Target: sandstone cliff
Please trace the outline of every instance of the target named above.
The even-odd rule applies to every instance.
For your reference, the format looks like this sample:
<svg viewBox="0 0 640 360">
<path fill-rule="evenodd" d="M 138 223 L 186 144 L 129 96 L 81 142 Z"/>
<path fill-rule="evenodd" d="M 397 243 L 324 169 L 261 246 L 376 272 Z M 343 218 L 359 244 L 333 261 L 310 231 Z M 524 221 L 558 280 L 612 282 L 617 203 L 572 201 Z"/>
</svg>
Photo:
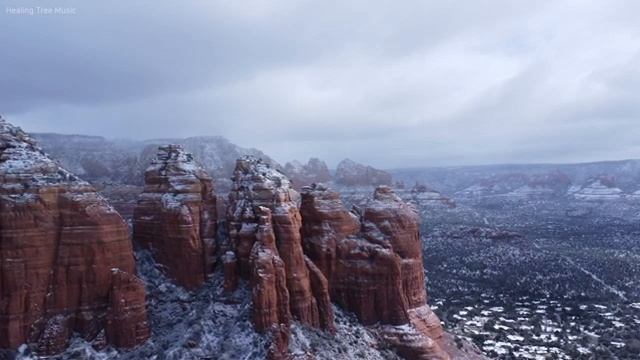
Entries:
<svg viewBox="0 0 640 360">
<path fill-rule="evenodd" d="M 213 270 L 217 218 L 216 201 L 212 179 L 202 167 L 196 164 L 192 156 L 179 145 L 167 145 L 159 148 L 157 155 L 145 173 L 145 186 L 134 211 L 134 240 L 142 246 L 152 249 L 156 260 L 164 266 L 169 277 L 188 289 L 193 289 L 201 285 Z"/>
<path fill-rule="evenodd" d="M 299 197 L 298 193 L 292 189 L 290 181 L 281 173 L 259 160 L 251 157 L 246 157 L 238 160 L 235 172 L 233 189 L 229 196 L 228 223 L 229 227 L 230 247 L 235 253 L 239 273 L 241 277 L 251 279 L 254 301 L 254 322 L 259 331 L 282 324 L 282 311 L 277 304 L 288 302 L 287 307 L 293 318 L 306 325 L 333 331 L 333 312 L 331 308 L 326 277 L 304 258 L 300 231 L 302 220 L 296 202 Z M 287 297 L 281 286 L 286 283 Z M 286 281 L 282 283 L 282 275 Z M 274 297 L 274 292 L 280 295 Z"/>
<path fill-rule="evenodd" d="M 253 304 L 252 318 L 255 329 L 260 332 L 268 331 L 272 338 L 268 353 L 270 358 L 274 359 L 286 357 L 290 333 L 291 316 L 290 305 L 290 295 L 287 285 L 287 279 L 284 261 L 280 258 L 276 244 L 276 239 L 271 222 L 271 211 L 264 207 L 257 208 L 258 224 L 255 235 L 256 241 L 250 254 L 252 299 Z"/>
<path fill-rule="evenodd" d="M 397 197 L 389 187 L 379 187 L 375 190 L 374 197 L 356 214 L 347 211 L 343 206 L 338 193 L 320 185 L 314 185 L 304 189 L 302 194 L 301 211 L 303 218 L 302 234 L 308 255 L 328 277 L 332 300 L 348 311 L 355 313 L 364 325 L 378 325 L 382 338 L 407 359 L 448 359 L 449 355 L 441 347 L 443 332 L 440 321 L 426 303 L 426 297 L 419 230 L 419 220 L 415 210 Z"/>
<path fill-rule="evenodd" d="M 34 344 L 37 352 L 44 354 L 56 353 L 64 350 L 70 337 L 74 332 L 89 340 L 99 338 L 106 328 L 106 341 L 117 346 L 130 347 L 144 342 L 149 335 L 145 305 L 145 289 L 135 277 L 135 267 L 128 227 L 119 214 L 90 185 L 63 169 L 47 157 L 23 131 L 0 118 L 0 348 L 14 348 L 24 343 Z"/>
</svg>

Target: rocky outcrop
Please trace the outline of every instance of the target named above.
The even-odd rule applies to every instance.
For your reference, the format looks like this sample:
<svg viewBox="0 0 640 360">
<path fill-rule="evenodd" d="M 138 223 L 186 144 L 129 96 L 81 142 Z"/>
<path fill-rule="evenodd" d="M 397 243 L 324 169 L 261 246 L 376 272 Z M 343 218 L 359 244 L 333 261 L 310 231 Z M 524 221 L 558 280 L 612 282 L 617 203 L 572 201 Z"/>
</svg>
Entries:
<svg viewBox="0 0 640 360">
<path fill-rule="evenodd" d="M 191 155 L 178 145 L 167 145 L 159 148 L 156 157 L 145 173 L 145 186 L 134 211 L 134 240 L 144 247 L 152 249 L 157 262 L 163 265 L 168 276 L 185 288 L 192 289 L 199 287 L 213 270 L 217 216 L 216 203 L 212 179 L 204 169 L 196 163 Z"/>
<path fill-rule="evenodd" d="M 149 335 L 145 305 L 145 291 L 135 276 L 135 266 L 128 228 L 120 215 L 88 184 L 62 168 L 47 157 L 22 130 L 0 119 L 0 348 L 14 348 L 24 343 L 35 344 L 35 351 L 44 354 L 58 353 L 64 349 L 71 334 L 76 333 L 89 340 L 96 338 L 106 329 L 106 341 L 117 346 L 130 347 L 144 342 Z"/>
<path fill-rule="evenodd" d="M 230 293 L 236 290 L 238 286 L 237 259 L 234 252 L 228 250 L 221 258 L 223 269 L 224 279 L 223 288 L 226 293 Z"/>
<path fill-rule="evenodd" d="M 276 359 L 286 356 L 290 332 L 289 327 L 291 322 L 290 295 L 287 285 L 286 267 L 284 261 L 280 258 L 276 244 L 276 239 L 271 222 L 271 211 L 265 207 L 257 207 L 258 224 L 255 235 L 256 241 L 250 254 L 252 298 L 253 305 L 252 316 L 254 327 L 261 332 L 268 332 L 272 339 L 268 352 L 271 359 Z"/>
<path fill-rule="evenodd" d="M 145 339 L 149 337 L 149 328 L 147 323 L 145 291 L 143 282 L 138 278 L 115 267 L 112 271 L 112 284 L 110 294 L 110 307 L 107 316 L 106 334 L 111 343 L 118 347 L 129 348 L 139 344 L 140 339 Z"/>
<path fill-rule="evenodd" d="M 251 157 L 246 157 L 238 160 L 234 177 L 234 185 L 229 197 L 228 219 L 230 243 L 237 259 L 238 271 L 241 277 L 251 279 L 254 296 L 254 309 L 274 308 L 276 303 L 272 300 L 263 300 L 261 292 L 278 292 L 273 286 L 280 286 L 280 277 L 284 276 L 288 294 L 287 305 L 292 317 L 306 325 L 333 331 L 333 314 L 330 304 L 327 281 L 323 274 L 306 261 L 302 247 L 301 230 L 302 222 L 296 201 L 299 197 L 286 176 L 259 160 Z M 279 323 L 271 310 L 265 314 L 261 312 L 259 318 L 253 317 L 258 331 Z M 261 274 L 277 274 L 264 279 L 255 279 Z M 274 299 L 274 295 L 264 295 L 268 299 Z"/>
<path fill-rule="evenodd" d="M 309 258 L 305 256 L 305 264 L 309 272 L 309 276 L 312 293 L 315 299 L 318 311 L 318 317 L 319 327 L 333 333 L 335 332 L 334 316 L 331 303 L 329 289 L 329 285 L 327 280 L 323 273 L 315 265 Z"/>
<path fill-rule="evenodd" d="M 304 251 L 307 255 L 325 276 L 328 280 L 330 289 L 334 283 L 333 276 L 337 261 L 336 256 L 337 244 L 349 237 L 358 234 L 360 230 L 360 223 L 358 217 L 344 208 L 339 193 L 331 190 L 320 184 L 315 184 L 311 186 L 303 188 L 300 211 L 303 218 L 302 230 Z"/>
<path fill-rule="evenodd" d="M 348 186 L 367 186 L 390 185 L 392 184 L 392 175 L 388 172 L 360 164 L 349 159 L 345 159 L 338 164 L 335 175 L 335 182 L 338 184 Z"/>
<path fill-rule="evenodd" d="M 298 190 L 305 186 L 315 183 L 331 182 L 331 174 L 325 162 L 317 158 L 310 158 L 307 164 L 302 164 L 296 160 L 285 164 L 284 171 L 291 181 L 294 188 Z"/>
<path fill-rule="evenodd" d="M 402 288 L 407 301 L 408 309 L 426 304 L 426 292 L 424 284 L 424 270 L 422 258 L 422 251 L 419 230 L 420 219 L 415 209 L 402 201 L 389 187 L 381 186 L 375 190 L 373 199 L 364 207 L 361 216 L 363 238 L 373 244 L 378 244 L 398 255 L 401 260 Z"/>
<path fill-rule="evenodd" d="M 301 211 L 303 215 L 303 237 L 308 255 L 328 277 L 332 300 L 345 309 L 355 313 L 364 325 L 378 325 L 381 337 L 407 359 L 448 359 L 449 355 L 443 351 L 439 343 L 443 333 L 439 320 L 426 303 L 421 245 L 419 234 L 419 219 L 415 210 L 397 197 L 389 187 L 383 186 L 376 189 L 373 198 L 356 215 L 345 209 L 337 193 L 321 185 L 314 185 L 304 189 L 302 194 Z"/>
<path fill-rule="evenodd" d="M 229 205 L 227 212 L 228 229 L 231 246 L 237 257 L 239 272 L 242 278 L 248 279 L 251 272 L 251 267 L 249 263 L 249 259 L 253 246 L 256 241 L 256 234 L 258 223 L 257 209 L 262 206 L 272 210 L 278 207 L 283 211 L 287 211 L 287 207 L 295 207 L 295 201 L 299 194 L 292 188 L 289 179 L 283 174 L 260 160 L 253 157 L 243 157 L 237 161 L 233 179 L 233 188 L 229 195 Z M 288 221 L 281 216 L 281 220 Z M 292 222 L 297 220 L 291 218 Z"/>
</svg>

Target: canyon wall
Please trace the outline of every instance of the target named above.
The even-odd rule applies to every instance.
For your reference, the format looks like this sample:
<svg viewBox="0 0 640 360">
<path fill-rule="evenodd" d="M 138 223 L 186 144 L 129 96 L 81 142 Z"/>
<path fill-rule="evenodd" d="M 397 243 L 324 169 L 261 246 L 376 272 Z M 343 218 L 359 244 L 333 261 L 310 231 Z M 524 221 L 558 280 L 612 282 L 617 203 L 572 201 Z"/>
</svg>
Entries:
<svg viewBox="0 0 640 360">
<path fill-rule="evenodd" d="M 135 277 L 135 266 L 128 227 L 121 217 L 92 186 L 67 171 L 48 158 L 27 134 L 0 118 L 0 348 L 15 348 L 24 343 L 35 344 L 38 354 L 53 354 L 64 350 L 70 337 L 74 332 L 91 341 L 106 336 L 107 342 L 120 347 L 130 347 L 144 342 L 149 336 L 143 284 Z"/>
<path fill-rule="evenodd" d="M 306 250 L 310 259 L 316 263 L 329 280 L 331 299 L 343 308 L 356 314 L 363 324 L 378 326 L 382 338 L 391 345 L 403 356 L 409 359 L 448 359 L 449 355 L 441 347 L 443 332 L 440 321 L 426 303 L 427 296 L 425 289 L 418 216 L 415 210 L 396 196 L 389 187 L 383 186 L 376 188 L 372 199 L 354 213 L 346 210 L 343 206 L 338 193 L 318 184 L 303 189 L 301 207 L 303 222 L 302 233 Z"/>
</svg>

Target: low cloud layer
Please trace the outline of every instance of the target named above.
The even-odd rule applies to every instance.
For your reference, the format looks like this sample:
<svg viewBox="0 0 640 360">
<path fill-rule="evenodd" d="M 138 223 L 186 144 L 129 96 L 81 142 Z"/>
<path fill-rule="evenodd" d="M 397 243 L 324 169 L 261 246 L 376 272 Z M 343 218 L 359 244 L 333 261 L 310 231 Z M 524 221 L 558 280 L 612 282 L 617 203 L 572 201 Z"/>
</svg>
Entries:
<svg viewBox="0 0 640 360">
<path fill-rule="evenodd" d="M 637 20 L 640 4 L 635 1 L 382 1 L 173 1 L 93 2 L 74 0 L 7 0 L 0 14 L 0 41 L 4 48 L 0 73 L 0 113 L 29 131 L 91 134 L 123 138 L 145 138 L 208 135 L 221 135 L 240 145 L 260 148 L 281 161 L 319 156 L 334 164 L 345 156 L 385 168 L 393 167 L 526 162 L 567 162 L 640 157 L 640 24 Z M 30 15 L 15 9 L 76 8 L 73 15 Z"/>
</svg>

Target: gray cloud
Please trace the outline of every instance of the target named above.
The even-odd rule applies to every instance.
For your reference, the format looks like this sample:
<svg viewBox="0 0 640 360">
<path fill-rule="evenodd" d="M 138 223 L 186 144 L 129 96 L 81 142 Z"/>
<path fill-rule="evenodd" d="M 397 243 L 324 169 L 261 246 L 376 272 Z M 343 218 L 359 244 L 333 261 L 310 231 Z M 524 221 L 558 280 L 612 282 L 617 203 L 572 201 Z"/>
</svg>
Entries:
<svg viewBox="0 0 640 360">
<path fill-rule="evenodd" d="M 0 43 L 4 44 L 0 72 L 0 112 L 29 131 L 96 134 L 111 137 L 145 138 L 210 134 L 226 136 L 240 145 L 260 148 L 282 161 L 319 156 L 334 164 L 345 156 L 383 167 L 511 162 L 557 162 L 639 157 L 640 113 L 640 25 L 635 17 L 640 8 L 636 1 L 413 1 L 400 3 L 391 1 L 196 1 L 179 3 L 170 1 L 92 2 L 73 0 L 6 0 L 5 7 L 60 6 L 77 8 L 77 15 L 26 16 L 0 12 Z"/>
</svg>

